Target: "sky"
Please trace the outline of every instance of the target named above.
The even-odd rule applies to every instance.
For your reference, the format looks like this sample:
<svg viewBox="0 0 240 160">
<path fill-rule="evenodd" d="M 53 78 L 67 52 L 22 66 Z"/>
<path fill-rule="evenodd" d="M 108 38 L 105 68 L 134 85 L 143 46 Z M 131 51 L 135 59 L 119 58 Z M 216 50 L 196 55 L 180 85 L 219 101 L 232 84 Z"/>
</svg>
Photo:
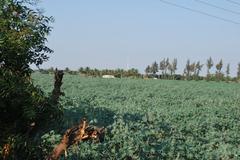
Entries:
<svg viewBox="0 0 240 160">
<path fill-rule="evenodd" d="M 42 0 L 39 4 L 40 8 L 44 9 L 46 15 L 54 17 L 53 30 L 49 36 L 47 44 L 54 52 L 50 57 L 49 61 L 43 64 L 41 68 L 57 67 L 63 69 L 66 67 L 75 70 L 79 68 L 88 66 L 92 68 L 104 69 L 105 68 L 112 69 L 121 68 L 125 69 L 132 68 L 136 68 L 143 73 L 146 66 L 156 61 L 159 62 L 164 58 L 168 57 L 171 59 L 178 58 L 178 73 L 182 73 L 188 58 L 193 62 L 198 60 L 205 64 L 207 59 L 211 56 L 216 63 L 222 58 L 226 67 L 227 63 L 231 63 L 231 74 L 235 76 L 237 65 L 240 61 L 240 0 L 234 0 L 239 3 L 232 3 L 227 0 L 133 0 Z M 206 5 L 208 2 L 213 6 Z M 204 72 L 207 68 L 203 68 Z"/>
</svg>

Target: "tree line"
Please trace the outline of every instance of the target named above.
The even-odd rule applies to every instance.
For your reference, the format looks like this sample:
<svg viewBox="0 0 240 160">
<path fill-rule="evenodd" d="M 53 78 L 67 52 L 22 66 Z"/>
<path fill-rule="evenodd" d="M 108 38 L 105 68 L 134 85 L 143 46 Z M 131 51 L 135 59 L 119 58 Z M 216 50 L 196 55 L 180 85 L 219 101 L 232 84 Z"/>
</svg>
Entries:
<svg viewBox="0 0 240 160">
<path fill-rule="evenodd" d="M 102 69 L 102 70 L 94 68 L 86 67 L 81 67 L 76 71 L 70 70 L 67 66 L 64 70 L 65 73 L 74 75 L 78 75 L 90 77 L 102 77 L 104 75 L 112 75 L 116 77 L 117 78 L 131 77 L 136 78 L 140 78 L 142 76 L 139 72 L 138 69 L 133 68 L 131 69 L 126 70 L 122 69 Z M 52 67 L 48 69 L 41 69 L 39 70 L 41 73 L 50 74 L 54 73 L 54 68 Z"/>
<path fill-rule="evenodd" d="M 145 68 L 145 74 L 141 74 L 138 69 L 133 68 L 128 70 L 120 69 L 99 69 L 87 67 L 81 67 L 76 71 L 72 70 L 67 67 L 63 71 L 68 74 L 85 76 L 90 77 L 101 77 L 104 75 L 112 75 L 118 78 L 132 77 L 135 78 L 153 78 L 171 80 L 195 80 L 218 81 L 236 81 L 240 80 L 240 63 L 238 64 L 237 69 L 237 73 L 235 77 L 230 77 L 230 63 L 227 64 L 225 70 L 223 70 L 223 62 L 222 58 L 219 62 L 215 63 L 211 57 L 204 64 L 199 61 L 192 62 L 188 59 L 182 74 L 177 74 L 176 72 L 178 68 L 178 61 L 175 57 L 172 61 L 168 58 L 162 59 L 158 64 L 156 60 L 150 65 Z M 44 74 L 53 74 L 55 69 L 52 67 L 48 69 L 39 69 L 40 72 Z M 200 74 L 203 70 L 204 65 L 207 69 L 207 72 L 205 76 Z M 215 69 L 215 72 L 211 72 L 212 69 Z"/>
<path fill-rule="evenodd" d="M 236 81 L 240 79 L 240 63 L 238 64 L 236 77 L 231 77 L 230 74 L 230 64 L 228 63 L 226 67 L 225 71 L 223 71 L 223 62 L 222 58 L 219 62 L 215 63 L 211 57 L 207 59 L 206 64 L 201 63 L 200 61 L 194 62 L 192 62 L 188 59 L 182 74 L 176 74 L 178 62 L 176 58 L 175 57 L 172 61 L 168 58 L 166 58 L 162 59 L 158 64 L 156 61 L 146 67 L 145 72 L 145 77 L 152 78 L 166 79 L 179 80 L 197 80 L 218 81 Z M 202 70 L 205 64 L 207 68 L 207 72 L 206 76 L 200 76 L 200 74 Z M 215 73 L 211 73 L 211 69 L 215 69 Z"/>
</svg>

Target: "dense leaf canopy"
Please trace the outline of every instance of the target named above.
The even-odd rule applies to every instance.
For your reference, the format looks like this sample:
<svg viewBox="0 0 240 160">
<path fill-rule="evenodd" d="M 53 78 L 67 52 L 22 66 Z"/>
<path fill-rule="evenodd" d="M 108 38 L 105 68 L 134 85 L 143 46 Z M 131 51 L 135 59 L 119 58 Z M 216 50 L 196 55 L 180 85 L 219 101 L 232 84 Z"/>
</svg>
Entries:
<svg viewBox="0 0 240 160">
<path fill-rule="evenodd" d="M 47 17 L 43 15 L 40 11 L 36 11 L 26 6 L 30 6 L 30 2 L 11 0 L 5 0 L 0 3 L 0 63 L 3 68 L 7 68 L 14 72 L 23 73 L 28 73 L 29 75 L 30 70 L 29 65 L 34 64 L 38 66 L 48 59 L 47 53 L 51 53 L 53 51 L 45 45 L 46 41 L 46 36 L 50 33 L 51 29 L 49 23 L 53 21 L 52 17 Z"/>
<path fill-rule="evenodd" d="M 32 83 L 30 65 L 34 65 L 38 66 L 48 59 L 48 54 L 53 52 L 52 50 L 46 46 L 47 36 L 51 30 L 50 22 L 51 23 L 53 19 L 45 16 L 39 11 L 35 7 L 34 1 L 5 0 L 1 0 L 0 3 L 0 106 L 1 114 L 0 119 L 0 152 L 5 153 L 1 151 L 2 146 L 11 146 L 10 158 L 15 159 L 16 157 L 19 159 L 35 159 L 33 155 L 37 155 L 35 151 L 37 144 L 35 136 L 39 135 L 46 127 L 60 115 L 61 111 L 56 103 L 53 105 L 51 97 L 47 97 L 41 90 Z"/>
</svg>

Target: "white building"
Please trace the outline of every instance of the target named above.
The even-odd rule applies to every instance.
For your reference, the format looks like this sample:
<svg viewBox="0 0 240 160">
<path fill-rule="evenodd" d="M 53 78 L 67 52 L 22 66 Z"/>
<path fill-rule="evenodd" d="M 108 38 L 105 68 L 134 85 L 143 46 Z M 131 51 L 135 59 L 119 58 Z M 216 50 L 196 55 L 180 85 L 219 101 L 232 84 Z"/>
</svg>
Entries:
<svg viewBox="0 0 240 160">
<path fill-rule="evenodd" d="M 111 75 L 103 75 L 102 78 L 115 78 L 115 76 Z"/>
</svg>

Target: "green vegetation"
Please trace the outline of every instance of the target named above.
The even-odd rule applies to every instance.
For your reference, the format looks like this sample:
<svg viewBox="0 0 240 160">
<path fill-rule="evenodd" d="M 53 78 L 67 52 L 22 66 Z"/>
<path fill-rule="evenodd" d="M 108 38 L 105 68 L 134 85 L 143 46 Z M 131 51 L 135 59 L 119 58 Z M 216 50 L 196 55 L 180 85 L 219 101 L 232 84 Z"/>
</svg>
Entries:
<svg viewBox="0 0 240 160">
<path fill-rule="evenodd" d="M 214 63 L 211 57 L 206 61 L 207 72 L 206 76 L 200 76 L 200 74 L 204 66 L 200 61 L 195 62 L 191 63 L 189 59 L 187 61 L 182 75 L 178 74 L 176 74 L 177 68 L 177 61 L 176 57 L 172 62 L 170 62 L 169 58 L 164 59 L 160 61 L 159 66 L 159 68 L 157 62 L 152 63 L 152 65 L 148 65 L 145 70 L 146 75 L 144 76 L 149 77 L 153 77 L 161 79 L 178 80 L 200 80 L 215 81 L 219 82 L 220 81 L 224 81 L 228 82 L 232 81 L 237 82 L 240 80 L 239 76 L 240 70 L 239 63 L 238 66 L 236 77 L 232 78 L 230 76 L 230 64 L 228 63 L 226 67 L 226 74 L 222 71 L 223 67 L 223 61 L 221 58 L 220 62 L 215 65 L 216 70 L 216 74 L 211 74 L 210 71 L 214 65 Z"/>
<path fill-rule="evenodd" d="M 51 31 L 50 23 L 52 22 L 52 18 L 44 16 L 40 11 L 32 9 L 35 2 L 34 0 L 1 0 L 0 5 L 0 108 L 1 112 L 0 121 L 0 154 L 1 159 L 42 159 L 42 152 L 39 147 L 41 134 L 48 130 L 50 126 L 53 127 L 56 120 L 61 118 L 62 112 L 61 108 L 57 101 L 60 95 L 55 95 L 55 91 L 51 97 L 46 95 L 37 87 L 32 83 L 31 76 L 32 71 L 29 65 L 34 65 L 38 66 L 48 59 L 48 54 L 53 51 L 46 46 L 46 37 Z"/>
<path fill-rule="evenodd" d="M 97 69 L 96 68 L 92 69 L 89 67 L 84 67 L 86 68 L 80 67 L 78 71 L 76 71 L 70 70 L 67 66 L 64 70 L 65 73 L 73 75 L 77 75 L 77 74 L 82 76 L 91 77 L 102 77 L 104 75 L 112 75 L 118 78 L 133 77 L 137 78 L 141 77 L 141 75 L 137 69 L 133 68 L 128 70 L 120 69 L 114 69 L 116 70 L 110 69 L 105 69 L 101 70 Z M 54 73 L 54 68 L 52 67 L 48 69 L 39 69 L 39 73 L 40 72 L 44 74 L 50 74 Z"/>
<path fill-rule="evenodd" d="M 207 61 L 207 78 L 198 76 L 204 65 L 199 62 L 192 63 L 188 60 L 183 75 L 176 75 L 177 65 L 177 59 L 170 61 L 167 57 L 158 64 L 156 61 L 146 68 L 146 77 L 157 77 L 161 79 L 196 80 L 206 79 L 208 81 L 216 80 L 221 83 L 190 81 L 143 80 L 137 69 L 124 70 L 120 69 L 114 70 L 100 70 L 87 68 L 81 68 L 77 71 L 72 71 L 68 68 L 63 71 L 55 71 L 55 83 L 53 87 L 53 74 L 32 73 L 30 65 L 40 66 L 44 61 L 48 60 L 48 54 L 54 52 L 46 46 L 46 37 L 51 30 L 52 17 L 45 17 L 39 9 L 34 9 L 36 1 L 32 0 L 1 0 L 0 5 L 0 108 L 1 112 L 0 121 L 0 149 L 1 159 L 46 159 L 52 151 L 54 146 L 58 144 L 65 130 L 78 123 L 85 116 L 92 125 L 106 126 L 106 136 L 103 143 L 81 143 L 70 148 L 67 159 L 240 159 L 240 112 L 239 108 L 240 102 L 240 86 L 236 83 L 224 83 L 220 82 L 224 80 L 228 82 L 232 80 L 230 76 L 230 64 L 227 65 L 226 76 L 224 75 L 222 59 L 215 66 L 217 72 L 211 75 L 210 71 L 214 64 L 211 58 Z M 106 74 L 112 75 L 122 79 L 104 79 L 98 78 Z M 59 98 L 64 94 L 61 90 L 62 80 L 64 72 L 68 74 L 64 78 L 63 90 L 66 96 Z M 39 71 L 43 73 L 54 73 L 54 68 Z M 235 81 L 240 79 L 240 63 Z M 73 138 L 70 133 L 67 141 Z M 124 77 L 138 78 L 140 79 L 129 79 Z M 85 76 L 78 76 L 72 74 L 80 74 Z M 160 76 L 158 72 L 163 72 Z"/>
<path fill-rule="evenodd" d="M 81 77 L 76 75 L 66 75 L 64 78 L 63 91 L 66 93 L 61 102 L 64 107 L 64 118 L 63 131 L 74 124 L 78 123 L 83 116 L 92 121 L 93 124 L 106 127 L 107 131 L 104 143 L 97 144 L 93 143 L 81 143 L 70 148 L 67 159 L 240 159 L 240 112 L 239 108 L 240 104 L 240 86 L 236 83 L 232 83 L 196 81 L 184 81 L 129 79 L 109 79 Z M 51 83 L 53 80 L 53 75 L 35 73 L 33 75 L 34 83 L 40 85 L 45 92 L 49 92 L 53 89 Z M 53 145 L 57 143 L 59 136 L 62 132 L 53 132 L 43 136 L 43 145 L 50 152 Z"/>
<path fill-rule="evenodd" d="M 231 77 L 231 67 L 229 63 L 226 66 L 226 70 L 223 70 L 224 66 L 222 59 L 214 65 L 213 59 L 210 57 L 206 62 L 206 64 L 203 64 L 199 61 L 195 62 L 191 62 L 189 58 L 187 61 L 185 67 L 182 74 L 177 73 L 178 67 L 178 61 L 175 57 L 172 61 L 168 58 L 161 60 L 159 64 L 155 61 L 150 65 L 145 68 L 145 74 L 139 73 L 138 69 L 133 68 L 128 70 L 120 69 L 106 69 L 100 70 L 95 68 L 85 67 L 86 68 L 80 67 L 78 71 L 72 70 L 67 67 L 64 70 L 64 72 L 73 75 L 79 75 L 87 77 L 101 77 L 104 75 L 112 75 L 118 78 L 125 78 L 129 77 L 134 78 L 150 78 L 170 80 L 194 80 L 198 81 L 199 80 L 214 81 L 221 82 L 219 81 L 232 82 L 240 82 L 240 65 L 238 63 L 236 76 Z M 54 68 L 52 67 L 48 69 L 39 69 L 39 71 L 44 74 L 51 74 L 54 72 Z M 202 74 L 204 65 L 207 71 L 206 76 Z M 209 72 L 213 69 L 215 69 L 215 73 Z"/>
</svg>

